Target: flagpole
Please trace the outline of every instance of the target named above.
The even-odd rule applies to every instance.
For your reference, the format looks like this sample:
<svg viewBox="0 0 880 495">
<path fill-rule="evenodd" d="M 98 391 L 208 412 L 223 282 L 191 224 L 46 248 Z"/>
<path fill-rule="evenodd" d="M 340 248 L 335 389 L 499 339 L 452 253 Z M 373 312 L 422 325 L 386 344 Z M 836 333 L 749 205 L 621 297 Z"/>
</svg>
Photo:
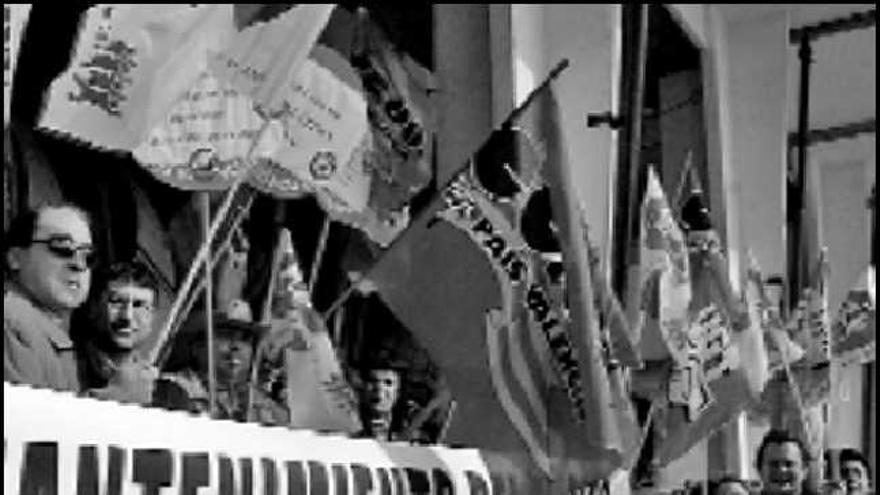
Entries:
<svg viewBox="0 0 880 495">
<path fill-rule="evenodd" d="M 568 68 L 570 64 L 568 58 L 562 58 L 550 71 L 542 83 L 532 90 L 527 96 L 508 116 L 500 125 L 500 129 L 510 129 L 513 124 L 535 99 L 541 91 L 545 89 L 555 80 L 559 77 L 564 70 Z M 357 288 L 359 284 L 359 281 L 350 284 L 336 299 L 322 315 L 325 321 L 342 304 L 346 301 Z M 468 165 L 467 163 L 455 171 L 446 182 L 439 186 L 437 190 L 442 191 L 452 183 L 458 175 Z M 399 240 L 402 236 L 398 236 L 391 243 L 385 251 L 389 251 Z M 487 141 L 483 140 L 481 146 Z"/>
<path fill-rule="evenodd" d="M 205 288 L 206 281 L 201 279 L 198 286 L 188 295 L 186 300 L 177 320 L 171 327 L 168 338 L 163 342 L 157 342 L 155 347 L 159 348 L 155 362 L 160 369 L 170 353 L 173 337 L 180 327 L 182 322 L 190 312 L 198 297 Z M 229 231 L 232 232 L 239 226 L 247 212 L 248 212 L 253 201 L 253 195 L 251 195 L 244 206 L 237 211 Z M 232 240 L 231 234 L 219 248 L 217 253 L 213 258 L 213 263 L 217 263 L 230 247 Z"/>
<path fill-rule="evenodd" d="M 179 290 L 157 340 L 158 345 L 154 348 L 149 357 L 151 362 L 156 362 L 157 356 L 162 343 L 169 337 L 171 328 L 178 317 L 186 296 L 190 289 L 201 266 L 206 260 L 210 252 L 211 245 L 219 229 L 229 212 L 233 202 L 234 197 L 256 163 L 253 157 L 259 143 L 269 127 L 271 120 L 265 120 L 257 135 L 248 151 L 244 161 L 245 167 L 238 176 L 230 187 L 224 200 L 215 217 L 211 222 L 202 244 L 191 265 L 186 277 Z"/>
<path fill-rule="evenodd" d="M 330 216 L 327 215 L 323 223 L 312 265 L 310 268 L 309 285 L 309 295 L 311 300 L 314 300 L 314 294 L 316 287 L 320 268 L 326 248 L 331 222 Z"/>
<path fill-rule="evenodd" d="M 205 316 L 207 340 L 208 368 L 209 406 L 210 416 L 216 419 L 216 394 L 217 390 L 216 377 L 214 345 L 213 312 L 213 297 L 212 264 L 209 256 L 205 261 Z M 204 238 L 206 242 L 210 245 L 210 240 L 208 237 L 210 230 L 210 192 L 199 192 L 201 204 L 201 225 Z"/>
</svg>

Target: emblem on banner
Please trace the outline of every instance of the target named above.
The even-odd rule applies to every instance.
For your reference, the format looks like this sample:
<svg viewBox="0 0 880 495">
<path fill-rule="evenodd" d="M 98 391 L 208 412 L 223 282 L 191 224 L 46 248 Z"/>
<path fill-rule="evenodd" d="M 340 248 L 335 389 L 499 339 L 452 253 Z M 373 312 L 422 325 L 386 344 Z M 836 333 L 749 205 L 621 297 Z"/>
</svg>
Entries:
<svg viewBox="0 0 880 495">
<path fill-rule="evenodd" d="M 83 71 L 73 74 L 73 79 L 79 90 L 77 94 L 69 93 L 68 97 L 71 102 L 87 102 L 101 109 L 111 116 L 121 117 L 119 105 L 127 99 L 124 91 L 133 81 L 129 74 L 137 64 L 134 58 L 136 51 L 134 47 L 120 40 L 98 42 L 94 45 L 97 51 L 88 61 L 82 63 L 80 67 Z"/>
<path fill-rule="evenodd" d="M 337 161 L 335 153 L 328 151 L 317 151 L 313 157 L 309 165 L 309 169 L 313 179 L 316 180 L 328 180 L 333 176 L 337 169 Z"/>
</svg>

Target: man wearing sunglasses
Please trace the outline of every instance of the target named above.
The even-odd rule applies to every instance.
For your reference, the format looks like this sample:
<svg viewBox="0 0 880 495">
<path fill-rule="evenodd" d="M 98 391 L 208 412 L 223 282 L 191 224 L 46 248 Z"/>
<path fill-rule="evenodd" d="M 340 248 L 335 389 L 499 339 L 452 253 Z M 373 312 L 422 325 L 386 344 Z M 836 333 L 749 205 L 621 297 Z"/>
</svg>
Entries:
<svg viewBox="0 0 880 495">
<path fill-rule="evenodd" d="M 88 216 L 83 210 L 71 205 L 60 205 L 28 210 L 13 220 L 6 235 L 4 297 L 4 380 L 57 390 L 80 391 L 74 346 L 69 333 L 71 312 L 85 301 L 89 292 L 93 257 L 92 238 Z"/>
<path fill-rule="evenodd" d="M 100 398 L 145 404 L 150 403 L 158 371 L 138 355 L 138 347 L 153 332 L 153 318 L 158 288 L 152 275 L 145 266 L 137 262 L 122 262 L 112 265 L 105 276 L 96 301 L 89 305 L 89 321 L 78 327 L 77 339 L 80 349 L 81 378 L 88 395 Z"/>
</svg>

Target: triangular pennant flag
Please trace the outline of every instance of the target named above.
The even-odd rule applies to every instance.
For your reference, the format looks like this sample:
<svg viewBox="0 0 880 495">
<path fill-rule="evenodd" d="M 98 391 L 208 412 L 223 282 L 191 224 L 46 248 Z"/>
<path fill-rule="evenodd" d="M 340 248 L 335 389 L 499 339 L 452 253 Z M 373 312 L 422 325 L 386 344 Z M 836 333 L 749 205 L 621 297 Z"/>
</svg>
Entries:
<svg viewBox="0 0 880 495">
<path fill-rule="evenodd" d="M 640 308 L 639 322 L 641 339 L 640 343 L 643 360 L 665 360 L 671 356 L 674 361 L 681 363 L 687 362 L 687 354 L 684 345 L 689 306 L 691 299 L 690 267 L 683 233 L 674 219 L 656 172 L 650 166 L 646 189 L 641 211 L 641 246 L 639 262 L 639 302 L 630 306 Z"/>
<path fill-rule="evenodd" d="M 832 357 L 834 361 L 841 363 L 866 363 L 874 360 L 876 356 L 876 332 L 875 328 L 876 308 L 875 290 L 876 286 L 874 267 L 869 265 L 867 269 L 861 274 L 857 282 L 848 292 L 846 297 L 839 310 L 832 329 Z"/>
<path fill-rule="evenodd" d="M 290 427 L 352 433 L 360 432 L 361 424 L 357 415 L 356 398 L 345 378 L 327 329 L 320 315 L 311 307 L 308 291 L 287 229 L 281 229 L 276 252 L 270 314 L 271 330 L 260 344 L 255 372 L 256 382 L 284 389 L 290 414 Z"/>
<path fill-rule="evenodd" d="M 751 402 L 750 385 L 740 361 L 740 350 L 731 335 L 745 329 L 748 314 L 732 293 L 718 235 L 713 229 L 701 191 L 694 189 L 683 210 L 684 220 L 690 227 L 687 237 L 692 288 L 692 298 L 688 311 L 688 326 L 683 348 L 687 351 L 688 361 L 683 365 L 675 361 L 669 387 L 671 402 L 661 423 L 666 437 L 656 446 L 655 455 L 660 464 L 664 465 L 686 453 L 694 444 L 722 426 Z"/>
<path fill-rule="evenodd" d="M 762 276 L 760 268 L 752 253 L 748 251 L 747 256 L 749 264 L 744 285 L 744 296 L 748 312 L 748 327 L 740 332 L 735 332 L 733 337 L 739 347 L 741 365 L 747 375 L 753 397 L 760 395 L 770 377 L 769 359 L 765 341 L 765 329 L 769 326 L 765 313 L 766 309 L 763 297 L 764 290 Z"/>
<path fill-rule="evenodd" d="M 540 90 L 513 125 L 523 128 L 497 131 L 471 161 L 401 235 L 367 276 L 375 285 L 382 298 L 425 347 L 444 372 L 458 407 L 447 432 L 447 441 L 481 448 L 494 472 L 507 481 L 516 493 L 542 493 L 550 482 L 572 488 L 608 475 L 624 460 L 622 444 L 594 308 L 587 253 L 567 169 L 555 100 L 549 85 Z"/>
<path fill-rule="evenodd" d="M 102 4 L 88 8 L 71 64 L 51 85 L 47 107 L 40 121 L 40 126 L 104 148 L 131 151 L 144 140 L 152 127 L 163 120 L 177 100 L 194 85 L 207 66 L 208 51 L 224 46 L 234 30 L 231 4 L 174 5 Z"/>
<path fill-rule="evenodd" d="M 4 91 L 3 99 L 4 111 L 3 116 L 4 128 L 10 119 L 10 109 L 12 98 L 12 88 L 17 60 L 23 37 L 27 24 L 32 4 L 10 4 L 4 3 L 4 71 L 3 79 Z"/>
<path fill-rule="evenodd" d="M 284 109 L 284 101 L 291 89 L 292 82 L 301 69 L 318 37 L 325 27 L 334 8 L 335 4 L 297 4 L 269 21 L 254 23 L 232 37 L 228 47 L 212 56 L 209 65 L 213 73 L 234 84 L 240 91 L 251 96 L 258 105 L 271 114 Z"/>
</svg>

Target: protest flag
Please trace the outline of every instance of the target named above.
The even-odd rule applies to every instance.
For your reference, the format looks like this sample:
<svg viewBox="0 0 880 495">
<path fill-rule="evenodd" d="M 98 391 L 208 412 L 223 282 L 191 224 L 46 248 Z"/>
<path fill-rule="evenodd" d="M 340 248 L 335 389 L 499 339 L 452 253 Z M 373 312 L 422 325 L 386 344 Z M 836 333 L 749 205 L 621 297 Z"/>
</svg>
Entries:
<svg viewBox="0 0 880 495">
<path fill-rule="evenodd" d="M 806 351 L 805 359 L 807 363 L 815 364 L 829 362 L 831 355 L 830 323 L 828 308 L 827 280 L 829 268 L 828 262 L 827 249 L 823 248 L 820 252 L 818 259 L 811 272 L 805 288 L 801 290 L 801 295 L 796 306 L 792 309 L 786 328 L 794 341 Z"/>
<path fill-rule="evenodd" d="M 572 487 L 606 476 L 621 463 L 621 446 L 607 371 L 601 351 L 586 251 L 565 159 L 550 76 L 482 147 L 392 245 L 366 277 L 400 320 L 407 326 L 444 371 L 457 405 L 446 437 L 449 442 L 479 447 L 505 486 L 517 493 L 543 493 L 550 482 Z"/>
<path fill-rule="evenodd" d="M 849 290 L 832 326 L 832 359 L 842 364 L 853 363 L 865 363 L 875 360 L 876 348 L 875 317 L 876 313 L 875 282 L 874 266 L 869 265 L 867 269 L 861 274 L 856 284 Z"/>
<path fill-rule="evenodd" d="M 647 361 L 661 361 L 671 358 L 678 363 L 685 363 L 687 357 L 676 342 L 681 342 L 687 325 L 688 307 L 692 298 L 689 263 L 684 235 L 674 218 L 668 202 L 654 168 L 650 167 L 641 211 L 640 228 L 640 253 L 638 271 L 639 289 L 636 294 L 637 300 L 631 302 L 630 307 L 639 314 L 633 323 L 638 327 L 642 357 Z"/>
<path fill-rule="evenodd" d="M 3 83 L 4 87 L 3 104 L 4 108 L 3 121 L 5 128 L 10 118 L 10 109 L 12 98 L 12 88 L 17 60 L 23 39 L 23 35 L 27 26 L 31 8 L 30 4 L 4 4 L 4 68 Z"/>
<path fill-rule="evenodd" d="M 288 229 L 280 229 L 275 252 L 269 290 L 262 320 L 270 325 L 270 330 L 260 343 L 257 352 L 252 377 L 254 384 L 269 394 L 284 389 L 292 427 L 353 434 L 360 431 L 361 424 L 357 414 L 356 398 L 344 375 L 324 321 L 311 306 L 309 293 Z"/>
<path fill-rule="evenodd" d="M 765 334 L 768 330 L 769 324 L 766 315 L 767 308 L 763 298 L 764 290 L 761 269 L 750 251 L 747 256 L 749 262 L 745 279 L 743 294 L 748 313 L 748 327 L 739 332 L 734 332 L 734 339 L 738 341 L 740 352 L 740 362 L 748 377 L 751 392 L 754 397 L 758 397 L 763 390 L 770 377 L 770 367 Z"/>
<path fill-rule="evenodd" d="M 210 58 L 209 67 L 213 73 L 232 83 L 241 91 L 251 96 L 258 105 L 270 114 L 282 110 L 285 96 L 289 93 L 291 83 L 302 67 L 318 37 L 325 27 L 334 8 L 335 4 L 297 4 L 271 20 L 254 23 L 234 35 L 225 49 L 216 51 Z"/>
<path fill-rule="evenodd" d="M 659 443 L 655 445 L 655 455 L 661 466 L 665 465 L 686 453 L 695 443 L 705 438 L 732 419 L 749 404 L 751 397 L 748 377 L 741 365 L 739 349 L 732 337 L 732 333 L 742 331 L 748 315 L 738 299 L 733 297 L 718 236 L 712 224 L 701 189 L 693 188 L 682 212 L 684 222 L 688 225 L 687 244 L 691 274 L 692 297 L 688 310 L 688 325 L 682 340 L 672 342 L 680 346 L 674 354 L 687 355 L 686 365 L 674 361 L 668 387 L 669 405 L 658 425 L 661 432 Z"/>
<path fill-rule="evenodd" d="M 228 4 L 206 4 L 192 5 L 100 4 L 87 9 L 71 64 L 51 85 L 46 109 L 40 121 L 40 126 L 104 148 L 131 151 L 144 140 L 151 128 L 166 116 L 175 102 L 194 84 L 207 66 L 208 51 L 225 45 L 234 30 L 232 6 Z"/>
<path fill-rule="evenodd" d="M 590 240 L 588 235 L 589 229 L 584 219 L 583 228 L 588 251 L 594 295 L 601 328 L 607 330 L 609 343 L 612 359 L 622 366 L 637 368 L 643 366 L 637 338 L 632 331 L 628 320 L 606 274 L 601 269 L 601 262 L 598 248 Z"/>
</svg>

